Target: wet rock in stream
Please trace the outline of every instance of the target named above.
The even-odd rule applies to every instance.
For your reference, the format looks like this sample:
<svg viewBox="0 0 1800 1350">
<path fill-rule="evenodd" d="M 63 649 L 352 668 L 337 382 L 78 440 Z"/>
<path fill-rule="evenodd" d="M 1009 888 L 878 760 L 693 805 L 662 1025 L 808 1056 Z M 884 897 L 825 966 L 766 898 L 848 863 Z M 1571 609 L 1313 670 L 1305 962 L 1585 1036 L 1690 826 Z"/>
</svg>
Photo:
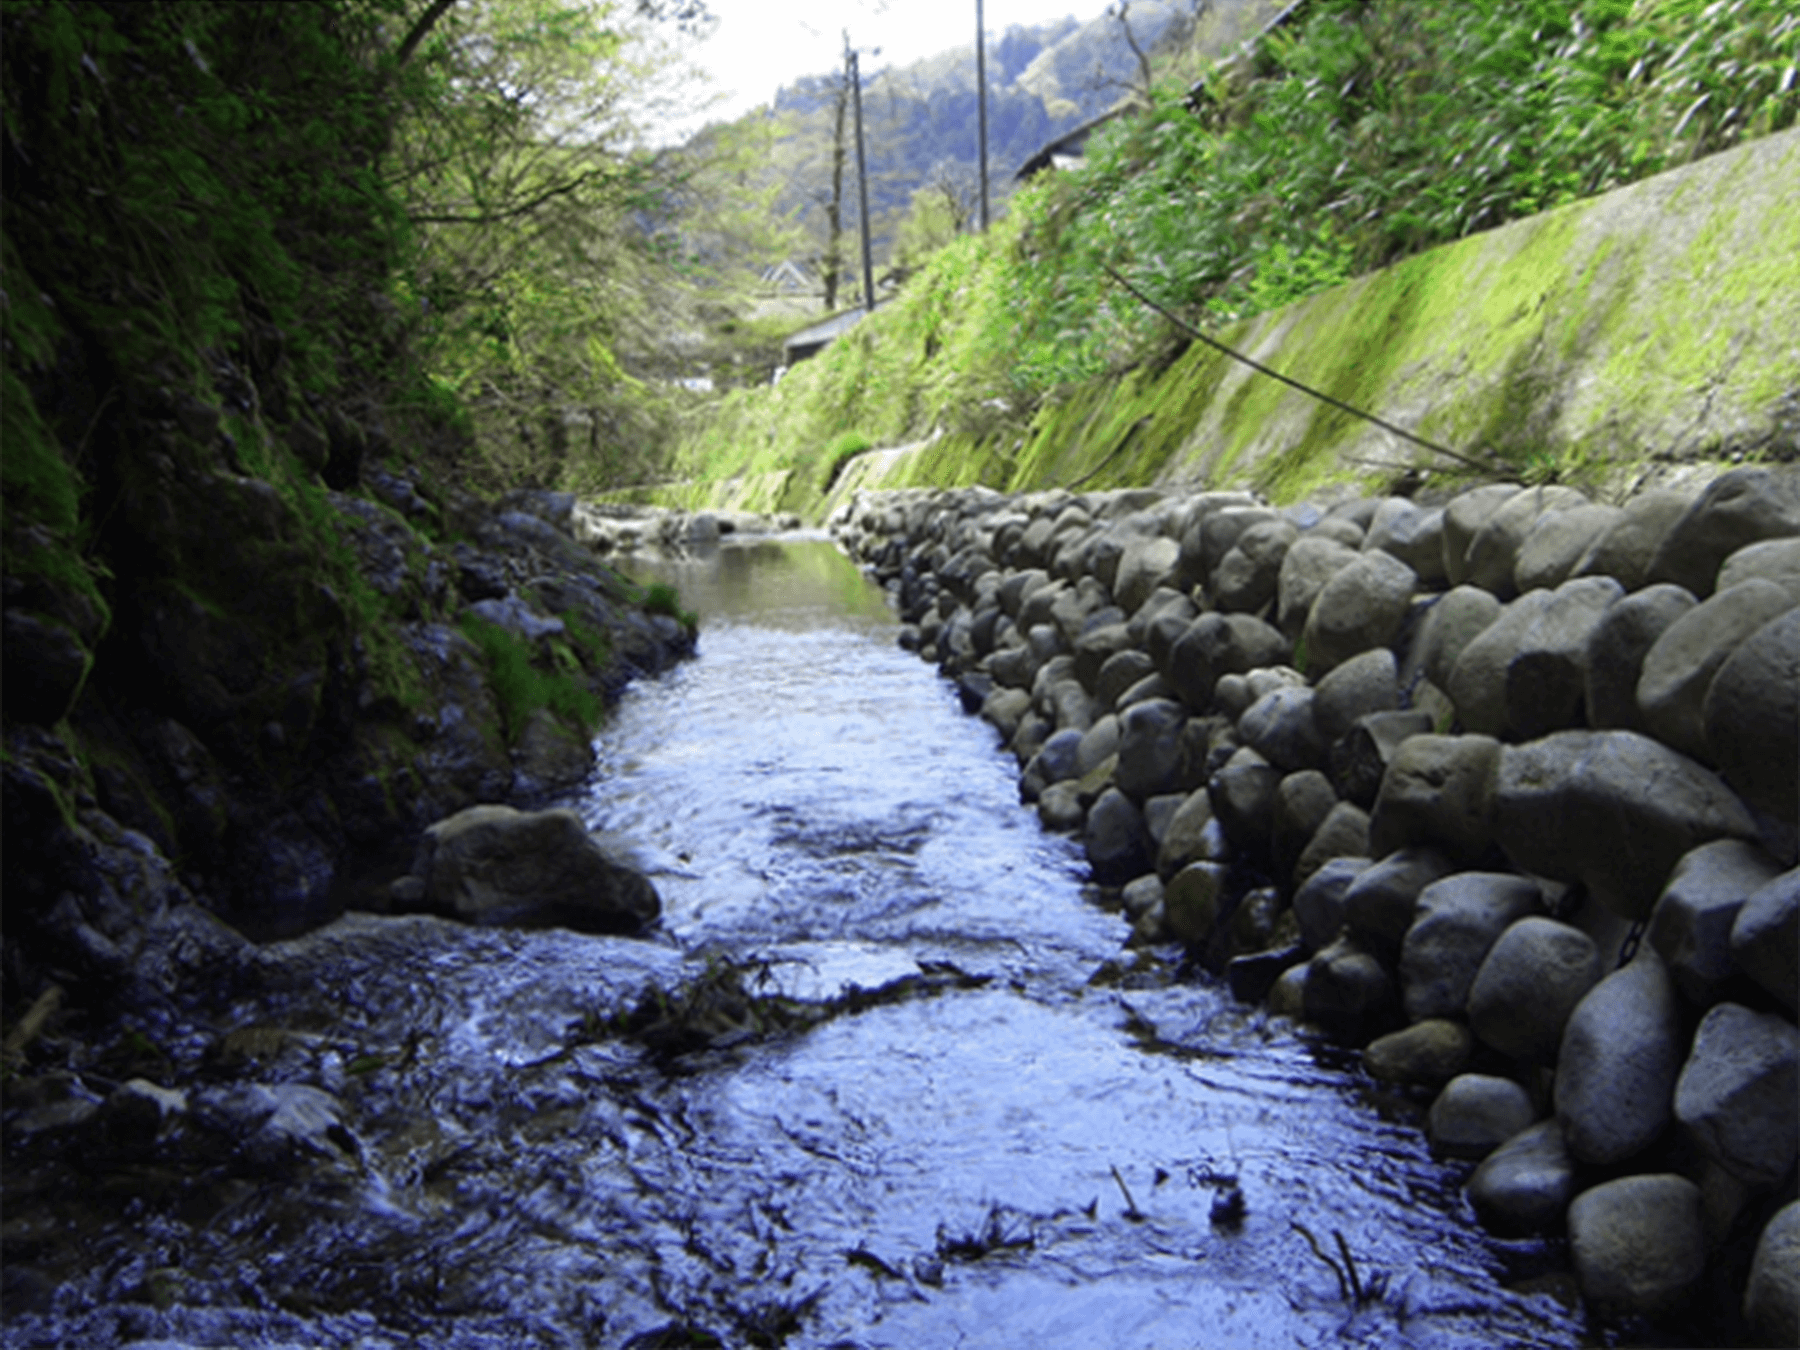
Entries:
<svg viewBox="0 0 1800 1350">
<path fill-rule="evenodd" d="M 561 927 L 580 932 L 635 933 L 654 923 L 662 906 L 653 886 L 641 873 L 612 859 L 589 834 L 576 812 L 565 810 L 525 812 L 503 805 L 474 806 L 428 827 L 421 836 L 410 876 L 395 886 L 396 899 L 471 922 L 508 927 Z"/>
</svg>

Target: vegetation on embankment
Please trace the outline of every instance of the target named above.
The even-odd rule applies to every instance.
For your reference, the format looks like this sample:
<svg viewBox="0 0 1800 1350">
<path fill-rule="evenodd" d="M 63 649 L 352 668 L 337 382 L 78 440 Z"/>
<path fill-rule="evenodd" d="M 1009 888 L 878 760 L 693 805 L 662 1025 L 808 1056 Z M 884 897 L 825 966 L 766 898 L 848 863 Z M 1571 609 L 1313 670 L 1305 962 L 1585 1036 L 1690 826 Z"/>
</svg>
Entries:
<svg viewBox="0 0 1800 1350">
<path fill-rule="evenodd" d="M 1187 337 L 1108 278 L 1108 267 L 1135 279 L 1159 302 L 1203 329 L 1243 333 L 1243 321 L 1463 237 L 1591 196 L 1793 125 L 1799 105 L 1800 19 L 1774 0 L 1532 3 L 1321 0 L 1299 28 L 1265 36 L 1245 62 L 1217 67 L 1195 112 L 1184 89 L 1162 89 L 1145 115 L 1122 119 L 1094 139 L 1086 167 L 1034 183 L 986 238 L 963 238 L 935 255 L 896 299 L 772 389 L 737 391 L 688 425 L 663 498 L 692 503 L 735 491 L 737 504 L 816 512 L 837 475 L 831 445 L 848 432 L 886 446 L 943 434 L 910 462 L 905 481 L 1021 487 L 1062 480 L 1032 469 L 1049 426 L 1102 455 L 1112 453 L 1150 411 L 1157 421 L 1120 456 L 1142 479 L 1175 455 L 1213 390 L 1174 397 L 1153 378 L 1186 357 Z M 1351 325 L 1393 321 L 1392 310 L 1337 316 Z M 1428 268 L 1412 273 L 1415 306 L 1435 280 Z M 1386 333 L 1356 327 L 1352 341 L 1380 345 Z M 1447 291 L 1432 302 L 1447 307 L 1464 297 Z M 1603 250 L 1588 261 L 1604 273 Z"/>
</svg>

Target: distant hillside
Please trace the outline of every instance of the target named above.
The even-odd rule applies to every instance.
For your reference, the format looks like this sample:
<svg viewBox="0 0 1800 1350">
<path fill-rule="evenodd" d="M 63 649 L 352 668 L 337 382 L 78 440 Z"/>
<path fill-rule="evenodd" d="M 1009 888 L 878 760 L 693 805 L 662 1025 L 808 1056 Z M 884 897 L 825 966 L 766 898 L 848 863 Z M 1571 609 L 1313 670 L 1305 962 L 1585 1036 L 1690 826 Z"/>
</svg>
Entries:
<svg viewBox="0 0 1800 1350">
<path fill-rule="evenodd" d="M 1018 87 L 1038 98 L 1053 117 L 1086 120 L 1114 105 L 1141 78 L 1137 59 L 1119 19 L 1109 12 L 1093 19 L 1042 50 L 1018 76 Z M 1160 44 L 1191 6 L 1175 0 L 1135 0 L 1126 10 L 1132 38 L 1146 53 Z"/>
<path fill-rule="evenodd" d="M 1046 143 L 1108 109 L 1142 81 L 1134 43 L 1145 52 L 1190 45 L 1198 56 L 1227 51 L 1280 7 L 1275 0 L 1211 0 L 1194 22 L 1195 0 L 1132 0 L 1126 10 L 1131 36 L 1116 15 L 1108 12 L 1083 23 L 1071 17 L 1032 27 L 1014 26 L 988 44 L 990 198 L 998 211 L 1014 186 L 1014 172 Z M 907 66 L 865 72 L 863 96 L 872 221 L 878 267 L 887 260 L 892 239 L 918 188 L 931 184 L 948 184 L 971 204 L 978 193 L 977 105 L 974 43 L 970 42 Z M 799 220 L 823 252 L 826 204 L 830 197 L 835 98 L 841 71 L 805 77 L 779 91 L 770 112 L 782 128 L 769 171 L 780 184 L 779 206 Z M 853 146 L 843 183 L 845 229 L 856 222 Z"/>
<path fill-rule="evenodd" d="M 909 205 L 912 192 L 938 174 L 959 170 L 972 194 L 976 182 L 978 113 L 973 42 L 904 67 L 879 69 L 865 76 L 863 95 L 866 149 L 871 182 L 871 217 L 884 240 Z M 1083 31 L 1072 17 L 1041 26 L 1010 28 L 988 52 L 990 190 L 999 196 L 1009 190 L 1012 172 L 1047 141 L 1079 124 L 1081 111 L 1066 106 L 1059 118 L 1051 114 L 1040 96 L 1016 82 L 1043 54 Z M 785 126 L 774 163 L 783 185 L 782 205 L 822 231 L 822 206 L 829 192 L 835 99 L 842 71 L 806 77 L 779 91 L 772 110 Z M 855 197 L 854 167 L 845 183 L 846 198 Z"/>
</svg>

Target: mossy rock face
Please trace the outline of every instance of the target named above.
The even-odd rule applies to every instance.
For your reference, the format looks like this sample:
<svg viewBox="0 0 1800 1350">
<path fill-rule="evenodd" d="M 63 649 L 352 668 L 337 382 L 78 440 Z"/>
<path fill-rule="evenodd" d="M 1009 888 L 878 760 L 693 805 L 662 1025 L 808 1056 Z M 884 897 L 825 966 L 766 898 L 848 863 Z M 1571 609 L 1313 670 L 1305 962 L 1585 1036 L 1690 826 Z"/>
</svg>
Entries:
<svg viewBox="0 0 1800 1350">
<path fill-rule="evenodd" d="M 70 892 L 78 919 L 122 894 L 91 859 L 111 857 L 85 812 L 149 857 L 180 860 L 180 878 L 231 919 L 274 933 L 323 917 L 346 848 L 372 852 L 466 806 L 577 783 L 591 768 L 590 731 L 604 703 L 631 674 L 659 670 L 693 649 L 693 633 L 673 618 L 641 612 L 635 586 L 605 568 L 558 524 L 555 494 L 516 494 L 497 508 L 449 488 L 428 503 L 412 485 L 382 471 L 382 502 L 326 490 L 249 418 L 189 397 L 172 401 L 97 488 L 96 566 L 49 525 L 9 515 L 6 533 L 6 713 L 9 740 L 69 717 L 50 764 L 71 763 L 67 774 L 34 768 L 7 790 L 21 802 L 20 820 L 55 820 L 60 842 L 26 866 L 22 891 L 51 905 Z M 497 696 L 500 672 L 451 620 L 464 605 L 457 581 L 478 572 L 559 635 L 524 654 L 535 682 L 551 690 L 550 711 L 529 705 L 510 721 Z M 449 556 L 419 529 L 452 515 L 472 537 Z"/>
<path fill-rule="evenodd" d="M 328 644 L 325 637 L 293 632 L 281 604 L 301 597 L 271 595 L 275 614 L 223 609 L 178 582 L 163 579 L 141 586 L 133 600 L 131 630 L 134 646 L 161 693 L 160 704 L 207 737 L 235 767 L 245 768 L 268 759 L 281 760 L 290 748 L 304 747 L 313 732 L 327 678 Z"/>
<path fill-rule="evenodd" d="M 44 725 L 54 724 L 66 714 L 83 685 L 93 664 L 92 653 L 73 629 L 49 615 L 17 607 L 7 607 L 0 636 L 0 684 L 8 717 Z"/>
<path fill-rule="evenodd" d="M 433 814 L 419 766 L 420 748 L 405 728 L 386 721 L 368 720 L 356 722 L 347 748 L 329 768 L 329 791 L 336 804 L 348 844 L 371 851 Z M 454 806 L 467 804 L 459 799 Z"/>
<path fill-rule="evenodd" d="M 431 810 L 441 813 L 475 802 L 503 800 L 511 790 L 513 774 L 500 711 L 487 679 L 481 652 L 469 638 L 456 629 L 444 624 L 413 624 L 401 629 L 403 648 L 420 673 L 426 692 L 423 710 L 412 726 L 418 746 L 411 764 L 424 783 Z"/>
<path fill-rule="evenodd" d="M 93 777 L 74 737 L 26 724 L 8 729 L 0 765 L 0 809 L 4 814 L 10 846 L 4 852 L 7 938 L 29 938 L 52 961 L 66 962 L 70 971 L 111 979 L 129 979 L 135 938 L 145 920 L 186 896 L 164 855 L 99 808 Z"/>
<path fill-rule="evenodd" d="M 512 751 L 515 793 L 523 798 L 535 799 L 578 786 L 587 779 L 594 766 L 593 743 L 584 729 L 573 727 L 546 708 L 537 710 L 529 716 Z"/>
<path fill-rule="evenodd" d="M 1262 374 L 1198 342 L 1173 358 L 1057 389 L 999 431 L 953 434 L 859 454 L 832 483 L 821 514 L 864 490 L 984 482 L 1010 492 L 1155 483 L 1253 487 L 1282 504 L 1328 488 L 1497 474 L 1613 492 L 1646 476 L 1677 476 L 1668 465 L 1794 455 L 1799 397 L 1790 339 L 1800 320 L 1800 130 L 1789 129 L 1608 193 L 1459 240 L 1213 333 L 1224 344 L 1323 393 L 1451 450 L 1447 456 Z M 691 501 L 741 471 L 721 449 L 710 480 L 687 485 Z M 756 404 L 778 425 L 790 380 Z M 719 434 L 758 427 L 745 399 Z M 887 420 L 882 407 L 866 407 L 870 427 Z M 830 372 L 800 372 L 815 383 Z"/>
<path fill-rule="evenodd" d="M 355 556 L 358 572 L 394 616 L 411 620 L 442 615 L 450 593 L 450 571 L 431 542 L 401 519 L 379 505 L 363 499 L 332 492 L 329 499 L 341 523 L 343 539 Z"/>
</svg>

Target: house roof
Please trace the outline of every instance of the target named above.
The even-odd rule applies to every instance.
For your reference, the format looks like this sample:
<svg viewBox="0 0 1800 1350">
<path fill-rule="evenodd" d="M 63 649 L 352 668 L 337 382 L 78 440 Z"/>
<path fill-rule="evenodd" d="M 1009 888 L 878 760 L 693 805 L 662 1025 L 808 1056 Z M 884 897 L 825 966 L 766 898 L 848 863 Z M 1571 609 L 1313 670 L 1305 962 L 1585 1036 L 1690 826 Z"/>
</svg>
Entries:
<svg viewBox="0 0 1800 1350">
<path fill-rule="evenodd" d="M 812 290 L 816 284 L 804 267 L 791 259 L 784 260 L 767 268 L 762 274 L 761 280 L 764 286 L 775 291 Z"/>
<path fill-rule="evenodd" d="M 1060 161 L 1079 158 L 1091 133 L 1102 125 L 1122 115 L 1132 105 L 1121 103 L 1046 144 L 1022 164 L 1013 177 L 1019 181 L 1026 181 L 1046 169 L 1063 166 Z"/>
<path fill-rule="evenodd" d="M 865 318 L 867 310 L 860 307 L 843 311 L 791 334 L 784 342 L 784 350 L 790 363 L 812 355 Z"/>
<path fill-rule="evenodd" d="M 1029 158 L 1015 173 L 1017 181 L 1025 181 L 1052 167 L 1065 167 L 1082 157 L 1089 135 L 1100 126 L 1140 106 L 1127 98 L 1100 115 L 1049 142 Z M 1256 42 L 1269 33 L 1303 20 L 1310 12 L 1312 0 L 1290 0 L 1251 38 L 1241 44 L 1226 60 L 1240 60 L 1253 49 Z M 1189 90 L 1190 107 L 1207 97 L 1203 81 L 1197 81 Z"/>
</svg>

